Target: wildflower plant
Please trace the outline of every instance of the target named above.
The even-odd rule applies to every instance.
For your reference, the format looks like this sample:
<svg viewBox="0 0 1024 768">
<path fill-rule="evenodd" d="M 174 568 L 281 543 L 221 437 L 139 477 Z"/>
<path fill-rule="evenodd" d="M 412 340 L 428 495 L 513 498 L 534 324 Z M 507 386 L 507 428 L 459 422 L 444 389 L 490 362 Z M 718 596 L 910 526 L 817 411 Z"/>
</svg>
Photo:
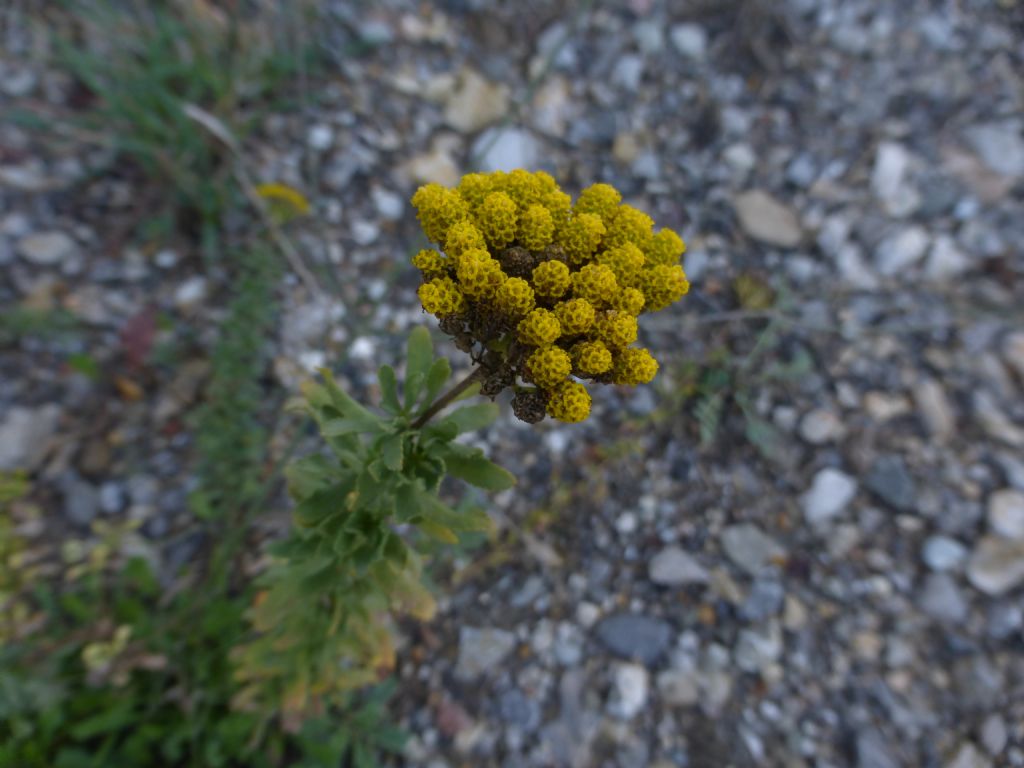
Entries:
<svg viewBox="0 0 1024 768">
<path fill-rule="evenodd" d="M 427 328 L 417 327 L 409 337 L 404 383 L 389 365 L 379 368 L 380 408 L 374 410 L 354 401 L 324 369 L 321 383 L 308 383 L 294 406 L 313 419 L 326 449 L 293 463 L 286 472 L 295 506 L 293 533 L 273 550 L 276 560 L 264 576 L 250 615 L 254 636 L 236 651 L 237 676 L 245 683 L 236 703 L 245 709 L 276 702 L 287 722 L 321 710 L 346 690 L 372 682 L 394 667 L 393 616 L 401 613 L 428 620 L 436 610 L 433 598 L 421 581 L 424 559 L 437 543 L 456 544 L 462 534 L 488 532 L 491 520 L 484 511 L 465 504 L 453 506 L 441 498 L 442 481 L 448 476 L 488 490 L 508 489 L 516 479 L 457 436 L 487 426 L 499 413 L 493 402 L 446 409 L 458 400 L 478 392 L 493 399 L 509 388 L 516 417 L 533 424 L 548 415 L 568 423 L 583 421 L 592 408 L 588 384 L 635 385 L 650 382 L 659 366 L 649 350 L 636 346 L 639 315 L 667 308 L 689 288 L 680 260 L 685 244 L 671 229 L 655 233 L 649 216 L 622 202 L 618 191 L 604 183 L 586 188 L 574 203 L 547 173 L 518 170 L 510 173 L 469 174 L 452 190 L 432 183 L 419 188 L 412 199 L 424 231 L 437 248 L 421 250 L 411 260 L 424 279 L 417 292 L 424 309 L 440 319 L 440 327 L 475 364 L 471 373 L 445 391 L 451 372 L 447 359 L 434 356 Z"/>
<path fill-rule="evenodd" d="M 614 187 L 601 183 L 585 188 L 574 203 L 547 173 L 516 170 L 509 173 L 469 174 L 453 189 L 430 183 L 418 189 L 412 199 L 425 234 L 438 248 L 419 251 L 412 259 L 424 278 L 418 292 L 423 308 L 440 319 L 440 327 L 476 363 L 482 393 L 493 398 L 506 389 L 514 390 L 513 411 L 522 421 L 538 422 L 547 415 L 564 422 L 580 422 L 590 414 L 591 397 L 584 382 L 633 386 L 650 382 L 658 370 L 658 362 L 646 348 L 636 346 L 639 315 L 664 309 L 687 293 L 689 285 L 680 261 L 686 245 L 670 228 L 654 232 L 651 217 L 622 201 Z"/>
</svg>

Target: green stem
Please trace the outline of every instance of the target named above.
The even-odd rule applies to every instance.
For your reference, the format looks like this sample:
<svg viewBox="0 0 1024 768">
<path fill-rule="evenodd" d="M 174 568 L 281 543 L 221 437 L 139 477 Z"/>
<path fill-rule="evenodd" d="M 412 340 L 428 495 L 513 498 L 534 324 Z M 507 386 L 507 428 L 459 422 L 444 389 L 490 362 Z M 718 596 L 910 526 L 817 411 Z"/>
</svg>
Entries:
<svg viewBox="0 0 1024 768">
<path fill-rule="evenodd" d="M 436 399 L 411 425 L 411 429 L 419 429 L 448 405 L 455 400 L 482 376 L 483 369 L 478 367 L 456 384 L 449 390 Z"/>
</svg>

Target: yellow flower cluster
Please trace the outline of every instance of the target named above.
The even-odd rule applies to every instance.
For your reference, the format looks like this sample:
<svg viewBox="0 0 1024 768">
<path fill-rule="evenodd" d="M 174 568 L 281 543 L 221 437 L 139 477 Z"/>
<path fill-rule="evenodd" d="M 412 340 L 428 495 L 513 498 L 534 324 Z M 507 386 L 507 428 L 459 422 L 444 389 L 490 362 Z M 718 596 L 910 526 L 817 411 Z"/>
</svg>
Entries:
<svg viewBox="0 0 1024 768">
<path fill-rule="evenodd" d="M 610 184 L 595 184 L 583 190 L 574 204 L 546 172 L 517 171 L 465 175 L 454 190 L 430 183 L 418 189 L 412 199 L 425 234 L 440 250 L 422 250 L 412 260 L 424 277 L 418 293 L 424 309 L 442 319 L 442 328 L 484 368 L 484 394 L 496 395 L 503 387 L 512 386 L 519 392 L 512 404 L 520 418 L 535 422 L 546 414 L 565 422 L 579 422 L 589 415 L 592 399 L 580 379 L 629 386 L 650 382 L 659 366 L 648 350 L 631 346 L 637 341 L 639 314 L 661 310 L 687 294 L 689 285 L 680 260 L 686 248 L 678 234 L 665 228 L 655 234 L 651 217 L 621 201 L 621 195 Z"/>
</svg>

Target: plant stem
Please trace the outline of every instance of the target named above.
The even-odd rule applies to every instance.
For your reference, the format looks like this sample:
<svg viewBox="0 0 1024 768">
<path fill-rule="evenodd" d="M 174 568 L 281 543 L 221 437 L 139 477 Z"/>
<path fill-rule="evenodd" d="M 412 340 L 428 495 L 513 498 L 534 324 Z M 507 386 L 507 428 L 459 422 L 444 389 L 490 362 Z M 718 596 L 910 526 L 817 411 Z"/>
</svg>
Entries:
<svg viewBox="0 0 1024 768">
<path fill-rule="evenodd" d="M 482 376 L 483 369 L 478 367 L 457 383 L 449 390 L 440 396 L 412 423 L 411 428 L 419 429 L 448 405 L 456 399 Z"/>
</svg>

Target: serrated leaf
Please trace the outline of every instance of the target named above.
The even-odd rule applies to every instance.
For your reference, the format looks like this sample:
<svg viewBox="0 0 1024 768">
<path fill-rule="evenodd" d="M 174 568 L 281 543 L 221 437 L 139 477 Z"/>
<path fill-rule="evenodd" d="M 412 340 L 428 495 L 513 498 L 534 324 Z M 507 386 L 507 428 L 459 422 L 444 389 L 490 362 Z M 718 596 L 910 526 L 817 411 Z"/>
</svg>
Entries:
<svg viewBox="0 0 1024 768">
<path fill-rule="evenodd" d="M 333 514 L 344 510 L 346 497 L 352 488 L 352 482 L 335 485 L 329 488 L 317 491 L 297 504 L 293 514 L 296 524 L 301 527 L 314 527 Z"/>
<path fill-rule="evenodd" d="M 397 379 L 394 369 L 388 365 L 382 365 L 378 371 L 378 379 L 381 389 L 382 406 L 388 411 L 397 415 L 402 410 L 397 395 Z"/>
<path fill-rule="evenodd" d="M 477 507 L 469 507 L 464 509 L 456 510 L 447 505 L 435 494 L 427 492 L 421 492 L 419 497 L 422 510 L 427 518 L 454 531 L 465 532 L 480 532 L 489 533 L 493 528 L 493 523 L 490 517 L 484 511 Z"/>
<path fill-rule="evenodd" d="M 315 454 L 292 462 L 285 468 L 284 472 L 290 495 L 294 498 L 300 500 L 312 494 L 329 486 L 333 476 L 337 469 L 322 455 Z"/>
<path fill-rule="evenodd" d="M 401 434 L 394 434 L 383 438 L 380 448 L 381 452 L 381 457 L 385 466 L 394 471 L 401 471 L 403 464 L 403 450 L 404 436 Z"/>
<path fill-rule="evenodd" d="M 442 455 L 448 473 L 480 488 L 498 491 L 508 489 L 515 485 L 516 479 L 510 472 L 486 459 L 480 449 L 472 449 L 456 444 L 451 444 L 442 448 Z"/>
<path fill-rule="evenodd" d="M 473 431 L 488 426 L 498 417 L 500 410 L 496 404 L 488 402 L 464 407 L 456 410 L 444 418 L 444 422 L 454 425 L 458 433 Z"/>
</svg>

